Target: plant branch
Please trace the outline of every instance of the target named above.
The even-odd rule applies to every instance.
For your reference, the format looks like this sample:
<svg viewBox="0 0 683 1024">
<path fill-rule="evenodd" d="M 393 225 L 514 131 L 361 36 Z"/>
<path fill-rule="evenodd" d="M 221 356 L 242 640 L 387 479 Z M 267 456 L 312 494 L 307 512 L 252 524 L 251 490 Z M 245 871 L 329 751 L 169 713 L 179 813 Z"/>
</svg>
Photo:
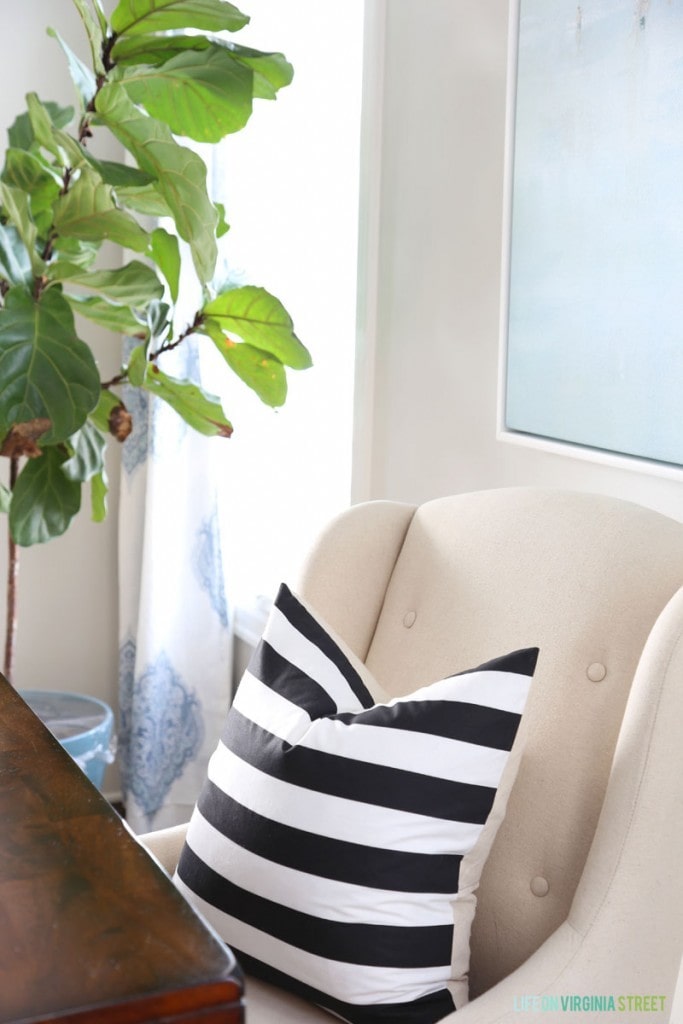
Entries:
<svg viewBox="0 0 683 1024">
<path fill-rule="evenodd" d="M 203 314 L 198 311 L 193 320 L 175 340 L 163 342 L 158 349 L 148 354 L 148 362 L 154 363 L 162 354 L 173 350 L 179 346 L 183 341 L 197 330 L 203 322 L 204 318 Z M 100 382 L 102 389 L 109 390 L 116 386 L 127 382 L 128 378 L 127 370 L 124 370 L 107 381 Z"/>
<path fill-rule="evenodd" d="M 159 348 L 148 355 L 148 362 L 155 362 L 163 353 L 171 351 L 176 348 L 189 336 L 197 331 L 204 321 L 204 315 L 198 311 L 195 315 L 193 322 L 185 328 L 185 330 L 172 342 L 166 341 L 161 344 Z"/>
<path fill-rule="evenodd" d="M 107 75 L 115 66 L 115 62 L 111 58 L 112 49 L 118 37 L 116 33 L 112 33 L 102 44 L 102 64 L 105 70 L 105 74 L 99 74 L 96 79 L 96 89 L 88 104 L 79 126 L 78 142 L 85 146 L 87 139 L 92 137 L 91 123 L 89 115 L 95 113 L 97 96 L 107 82 Z"/>
<path fill-rule="evenodd" d="M 116 375 L 107 381 L 101 382 L 101 389 L 108 390 L 118 385 L 124 383 L 128 380 L 128 375 L 125 371 Z"/>
<path fill-rule="evenodd" d="M 111 58 L 111 54 L 118 37 L 116 32 L 112 32 L 104 41 L 102 48 L 102 62 L 105 72 L 109 72 L 115 67 L 115 63 Z M 98 92 L 101 85 L 98 80 Z"/>
<path fill-rule="evenodd" d="M 18 593 L 19 555 L 18 547 L 12 536 L 8 521 L 8 558 L 6 628 L 4 664 L 3 672 L 6 678 L 12 683 L 14 671 L 14 659 L 16 643 L 18 615 L 17 597 Z M 19 468 L 19 458 L 15 456 L 10 459 L 10 470 L 9 487 L 12 492 L 16 484 Z"/>
</svg>

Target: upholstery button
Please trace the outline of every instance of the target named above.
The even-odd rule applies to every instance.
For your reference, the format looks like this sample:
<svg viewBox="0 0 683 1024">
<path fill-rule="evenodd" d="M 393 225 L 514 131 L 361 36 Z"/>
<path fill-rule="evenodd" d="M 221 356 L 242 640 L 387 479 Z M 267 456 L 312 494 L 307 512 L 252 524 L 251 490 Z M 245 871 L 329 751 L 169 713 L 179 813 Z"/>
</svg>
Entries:
<svg viewBox="0 0 683 1024">
<path fill-rule="evenodd" d="M 603 664 L 596 662 L 589 665 L 586 671 L 587 677 L 594 682 L 600 682 L 605 678 L 607 671 Z"/>
<path fill-rule="evenodd" d="M 403 619 L 403 623 L 406 628 L 411 628 L 416 620 L 416 615 L 415 611 L 410 610 L 405 614 Z"/>
<path fill-rule="evenodd" d="M 537 876 L 531 880 L 530 887 L 533 894 L 538 897 L 543 897 L 549 892 L 549 883 L 543 876 Z"/>
</svg>

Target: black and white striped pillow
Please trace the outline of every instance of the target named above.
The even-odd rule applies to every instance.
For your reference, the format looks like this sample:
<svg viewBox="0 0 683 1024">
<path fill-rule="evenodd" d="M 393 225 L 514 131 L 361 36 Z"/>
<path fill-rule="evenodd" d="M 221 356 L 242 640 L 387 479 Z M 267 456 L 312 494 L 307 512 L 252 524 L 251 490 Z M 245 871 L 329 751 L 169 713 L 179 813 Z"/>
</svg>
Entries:
<svg viewBox="0 0 683 1024">
<path fill-rule="evenodd" d="M 460 863 L 481 837 L 519 724 L 539 650 L 520 651 L 420 689 L 406 697 L 377 705 L 354 665 L 317 620 L 283 584 L 260 644 L 238 689 L 194 813 L 176 873 L 176 883 L 230 945 L 248 972 L 298 993 L 354 1024 L 438 1021 L 455 1007 L 449 989 L 453 948 L 468 944 L 469 934 L 454 935 L 454 901 L 458 900 Z"/>
</svg>

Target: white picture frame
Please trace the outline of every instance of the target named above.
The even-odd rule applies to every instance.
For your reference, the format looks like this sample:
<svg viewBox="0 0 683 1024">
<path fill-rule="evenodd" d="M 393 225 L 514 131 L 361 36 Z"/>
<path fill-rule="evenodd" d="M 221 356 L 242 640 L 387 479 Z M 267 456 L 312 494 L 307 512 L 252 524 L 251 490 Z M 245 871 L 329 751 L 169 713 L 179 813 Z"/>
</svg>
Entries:
<svg viewBox="0 0 683 1024">
<path fill-rule="evenodd" d="M 500 440 L 680 479 L 683 465 L 683 317 L 679 297 L 683 292 L 683 90 L 679 55 L 683 47 L 683 4 L 678 0 L 593 0 L 587 13 L 578 4 L 572 23 L 567 5 L 556 0 L 511 0 L 497 436 Z"/>
</svg>

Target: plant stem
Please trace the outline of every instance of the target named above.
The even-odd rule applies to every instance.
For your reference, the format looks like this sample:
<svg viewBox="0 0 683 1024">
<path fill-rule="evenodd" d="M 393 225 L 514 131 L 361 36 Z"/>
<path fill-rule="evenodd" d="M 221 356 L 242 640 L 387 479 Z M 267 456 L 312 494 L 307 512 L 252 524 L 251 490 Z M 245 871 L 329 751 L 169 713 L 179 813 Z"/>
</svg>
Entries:
<svg viewBox="0 0 683 1024">
<path fill-rule="evenodd" d="M 197 330 L 204 321 L 204 317 L 200 310 L 195 315 L 193 322 L 185 328 L 179 336 L 173 342 L 165 341 L 156 351 L 149 353 L 148 358 L 148 362 L 155 362 L 157 358 L 165 352 L 171 351 L 179 346 L 183 341 Z"/>
<path fill-rule="evenodd" d="M 18 617 L 17 596 L 18 587 L 19 557 L 18 547 L 11 534 L 8 522 L 8 556 L 7 589 L 6 633 L 5 642 L 4 675 L 11 683 L 14 670 L 14 658 L 16 642 Z M 10 459 L 10 475 L 9 482 L 10 490 L 14 490 L 19 468 L 19 459 L 16 455 Z"/>
</svg>

